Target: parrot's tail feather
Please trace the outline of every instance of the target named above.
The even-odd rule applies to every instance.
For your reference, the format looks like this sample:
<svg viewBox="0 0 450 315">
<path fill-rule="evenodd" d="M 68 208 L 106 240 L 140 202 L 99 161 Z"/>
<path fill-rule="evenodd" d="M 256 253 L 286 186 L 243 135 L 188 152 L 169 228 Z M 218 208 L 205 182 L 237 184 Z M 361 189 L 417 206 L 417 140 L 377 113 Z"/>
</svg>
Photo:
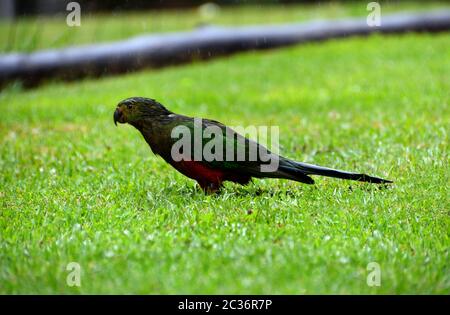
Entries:
<svg viewBox="0 0 450 315">
<path fill-rule="evenodd" d="M 392 181 L 376 177 L 370 176 L 365 174 L 361 174 L 343 171 L 315 165 L 300 162 L 292 161 L 296 169 L 300 171 L 306 175 L 318 175 L 337 178 L 352 180 L 373 183 L 380 184 L 389 183 L 393 183 Z"/>
<path fill-rule="evenodd" d="M 307 176 L 307 174 L 296 167 L 287 166 L 283 165 L 280 165 L 279 172 L 275 173 L 276 175 L 275 177 L 281 178 L 285 178 L 293 180 L 307 184 L 314 184 L 314 180 L 311 177 Z"/>
</svg>

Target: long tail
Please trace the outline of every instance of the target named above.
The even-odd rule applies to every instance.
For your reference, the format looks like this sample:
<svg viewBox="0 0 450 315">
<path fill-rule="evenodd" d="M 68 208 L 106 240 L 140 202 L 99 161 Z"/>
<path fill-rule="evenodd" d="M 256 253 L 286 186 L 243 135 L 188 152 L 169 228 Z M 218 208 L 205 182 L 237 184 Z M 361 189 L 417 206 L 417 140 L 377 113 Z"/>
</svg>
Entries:
<svg viewBox="0 0 450 315">
<path fill-rule="evenodd" d="M 371 176 L 364 174 L 354 173 L 310 164 L 289 160 L 284 160 L 280 165 L 280 169 L 285 173 L 289 174 L 289 178 L 306 183 L 312 184 L 314 181 L 306 175 L 318 175 L 337 178 L 344 179 L 373 183 L 378 184 L 389 183 L 393 182 L 389 180 Z"/>
</svg>

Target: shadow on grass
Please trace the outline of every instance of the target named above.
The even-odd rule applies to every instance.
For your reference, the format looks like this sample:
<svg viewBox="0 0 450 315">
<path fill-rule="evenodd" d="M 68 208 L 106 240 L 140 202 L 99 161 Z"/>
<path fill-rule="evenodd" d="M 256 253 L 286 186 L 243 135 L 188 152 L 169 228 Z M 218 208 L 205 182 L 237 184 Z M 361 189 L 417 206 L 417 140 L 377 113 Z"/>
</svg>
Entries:
<svg viewBox="0 0 450 315">
<path fill-rule="evenodd" d="M 227 183 L 222 189 L 214 193 L 208 194 L 203 191 L 198 185 L 170 185 L 166 186 L 161 190 L 157 192 L 160 194 L 168 197 L 171 196 L 181 196 L 194 199 L 200 197 L 208 196 L 216 198 L 221 198 L 227 196 L 243 197 L 246 196 L 254 197 L 263 196 L 297 196 L 303 191 L 295 190 L 276 189 L 276 187 L 267 189 L 259 187 L 257 187 L 251 183 L 245 186 L 242 186 L 238 184 Z"/>
<path fill-rule="evenodd" d="M 198 185 L 174 184 L 167 185 L 157 192 L 157 194 L 167 199 L 171 196 L 176 197 L 182 197 L 185 199 L 197 200 L 206 197 L 211 197 L 216 199 L 220 199 L 232 197 L 251 197 L 255 198 L 259 197 L 288 198 L 307 198 L 309 194 L 321 191 L 325 193 L 331 189 L 337 189 L 349 192 L 356 192 L 360 191 L 367 192 L 380 192 L 392 189 L 393 184 L 384 184 L 356 183 L 346 187 L 342 185 L 332 185 L 332 187 L 319 185 L 306 185 L 300 184 L 292 189 L 280 188 L 274 185 L 276 187 L 259 187 L 253 183 L 243 186 L 232 183 L 226 183 L 224 187 L 219 191 L 211 194 L 206 194 Z"/>
</svg>

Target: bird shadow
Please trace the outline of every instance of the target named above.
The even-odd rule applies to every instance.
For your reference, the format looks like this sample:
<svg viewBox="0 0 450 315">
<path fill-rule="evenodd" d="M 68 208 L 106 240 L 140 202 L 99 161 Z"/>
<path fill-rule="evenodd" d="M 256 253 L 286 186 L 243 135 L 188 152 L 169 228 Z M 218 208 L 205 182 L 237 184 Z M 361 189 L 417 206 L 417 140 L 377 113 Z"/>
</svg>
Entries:
<svg viewBox="0 0 450 315">
<path fill-rule="evenodd" d="M 159 193 L 165 196 L 177 195 L 181 195 L 186 198 L 193 199 L 201 198 L 205 196 L 209 196 L 215 198 L 221 198 L 227 195 L 229 196 L 242 197 L 286 197 L 293 198 L 304 197 L 308 192 L 317 191 L 323 189 L 318 185 L 296 186 L 295 189 L 281 189 L 276 187 L 272 188 L 260 187 L 253 185 L 240 186 L 236 185 L 227 185 L 223 187 L 219 191 L 211 193 L 206 193 L 197 185 L 186 185 L 180 186 L 174 185 L 170 185 L 163 188 Z M 392 184 L 382 184 L 376 185 L 364 183 L 357 185 L 350 185 L 346 188 L 342 188 L 343 191 L 354 192 L 360 191 L 369 192 L 385 191 L 391 189 L 392 189 Z"/>
<path fill-rule="evenodd" d="M 245 186 L 229 186 L 225 188 L 225 193 L 229 193 L 238 196 L 250 196 L 257 197 L 261 196 L 278 197 L 284 196 L 285 197 L 304 197 L 308 193 L 314 191 L 318 191 L 322 190 L 325 191 L 321 185 L 299 185 L 292 189 L 286 188 L 288 189 L 283 188 L 281 189 L 276 187 L 270 188 L 260 187 L 249 185 Z M 344 188 L 338 188 L 345 191 L 354 192 L 358 191 L 371 192 L 383 191 L 387 190 L 392 189 L 393 184 L 381 184 L 359 183 L 354 183 L 353 185 L 349 185 L 346 189 Z M 219 196 L 222 192 L 218 192 Z"/>
</svg>

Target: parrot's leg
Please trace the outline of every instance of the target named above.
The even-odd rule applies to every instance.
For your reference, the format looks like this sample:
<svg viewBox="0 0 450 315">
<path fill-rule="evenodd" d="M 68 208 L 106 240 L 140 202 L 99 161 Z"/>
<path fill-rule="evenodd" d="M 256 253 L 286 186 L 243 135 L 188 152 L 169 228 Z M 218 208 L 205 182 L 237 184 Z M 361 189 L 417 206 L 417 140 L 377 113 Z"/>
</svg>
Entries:
<svg viewBox="0 0 450 315">
<path fill-rule="evenodd" d="M 219 192 L 220 188 L 222 187 L 222 183 L 218 182 L 198 182 L 199 185 L 205 193 L 206 194 L 213 194 Z"/>
</svg>

